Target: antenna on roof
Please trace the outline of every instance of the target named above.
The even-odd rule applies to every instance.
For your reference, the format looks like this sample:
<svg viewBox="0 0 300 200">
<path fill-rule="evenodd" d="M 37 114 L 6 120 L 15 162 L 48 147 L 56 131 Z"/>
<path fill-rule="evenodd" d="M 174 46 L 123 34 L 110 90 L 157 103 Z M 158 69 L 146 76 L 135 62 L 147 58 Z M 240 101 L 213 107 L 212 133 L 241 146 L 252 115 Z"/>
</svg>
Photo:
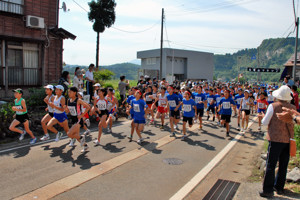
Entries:
<svg viewBox="0 0 300 200">
<path fill-rule="evenodd" d="M 64 12 L 70 11 L 70 9 L 67 9 L 66 3 L 64 1 L 62 4 L 62 8 L 59 9 L 63 9 Z"/>
</svg>

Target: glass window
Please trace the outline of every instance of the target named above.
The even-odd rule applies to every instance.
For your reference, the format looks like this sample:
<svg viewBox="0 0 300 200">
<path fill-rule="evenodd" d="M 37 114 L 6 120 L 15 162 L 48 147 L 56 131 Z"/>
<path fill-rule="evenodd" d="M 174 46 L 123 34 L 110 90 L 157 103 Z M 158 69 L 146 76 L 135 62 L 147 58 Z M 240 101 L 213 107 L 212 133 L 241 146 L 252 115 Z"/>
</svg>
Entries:
<svg viewBox="0 0 300 200">
<path fill-rule="evenodd" d="M 24 13 L 23 8 L 24 4 L 24 0 L 0 0 L 0 11 L 1 11 L 17 14 L 22 14 Z"/>
</svg>

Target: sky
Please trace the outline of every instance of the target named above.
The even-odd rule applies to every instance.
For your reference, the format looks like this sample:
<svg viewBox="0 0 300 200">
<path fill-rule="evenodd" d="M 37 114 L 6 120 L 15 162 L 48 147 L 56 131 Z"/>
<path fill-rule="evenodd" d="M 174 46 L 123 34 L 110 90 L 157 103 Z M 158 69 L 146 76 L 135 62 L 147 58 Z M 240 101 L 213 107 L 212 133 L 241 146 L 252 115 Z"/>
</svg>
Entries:
<svg viewBox="0 0 300 200">
<path fill-rule="evenodd" d="M 216 54 L 234 53 L 241 49 L 258 47 L 264 39 L 287 37 L 291 31 L 290 36 L 295 36 L 294 25 L 293 0 L 287 0 L 171 0 L 116 0 L 116 19 L 114 25 L 100 34 L 100 42 L 99 65 L 109 65 L 118 63 L 129 62 L 136 59 L 137 50 L 138 51 L 160 48 L 161 15 L 163 7 L 165 12 L 164 35 L 164 47 L 209 52 Z M 59 26 L 77 36 L 75 40 L 68 39 L 64 41 L 63 61 L 68 64 L 87 65 L 95 63 L 96 51 L 96 34 L 91 27 L 93 23 L 88 20 L 87 13 L 89 10 L 88 2 L 91 0 L 61 0 L 60 3 L 65 2 L 69 11 L 64 13 L 61 8 L 59 15 Z M 295 0 L 296 15 L 298 12 L 298 8 L 299 0 Z"/>
</svg>

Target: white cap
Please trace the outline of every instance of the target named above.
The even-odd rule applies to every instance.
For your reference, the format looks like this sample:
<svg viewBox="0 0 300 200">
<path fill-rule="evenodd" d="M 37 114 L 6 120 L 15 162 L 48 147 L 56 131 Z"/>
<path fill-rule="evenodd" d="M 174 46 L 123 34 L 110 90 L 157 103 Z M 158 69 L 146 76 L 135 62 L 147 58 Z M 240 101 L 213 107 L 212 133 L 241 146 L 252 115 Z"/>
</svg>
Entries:
<svg viewBox="0 0 300 200">
<path fill-rule="evenodd" d="M 95 87 L 101 87 L 100 83 L 95 83 L 97 84 L 93 85 Z"/>
<path fill-rule="evenodd" d="M 82 98 L 83 96 L 83 92 L 78 92 L 78 93 Z"/>
<path fill-rule="evenodd" d="M 64 91 L 64 87 L 61 85 L 57 85 L 56 88 L 61 90 Z"/>
<path fill-rule="evenodd" d="M 44 86 L 44 88 L 54 90 L 54 89 L 53 85 L 46 85 L 48 86 Z"/>
</svg>

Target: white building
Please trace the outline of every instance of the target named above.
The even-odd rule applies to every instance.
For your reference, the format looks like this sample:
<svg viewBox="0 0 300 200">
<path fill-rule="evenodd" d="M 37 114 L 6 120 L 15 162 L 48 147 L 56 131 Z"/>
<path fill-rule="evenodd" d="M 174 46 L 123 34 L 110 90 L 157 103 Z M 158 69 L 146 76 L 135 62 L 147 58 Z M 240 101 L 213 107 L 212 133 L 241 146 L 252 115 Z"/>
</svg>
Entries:
<svg viewBox="0 0 300 200">
<path fill-rule="evenodd" d="M 213 76 L 214 66 L 213 53 L 185 50 L 173 49 L 167 48 L 163 48 L 162 71 L 162 77 L 165 78 L 174 75 L 176 80 L 183 80 L 187 79 L 198 80 L 206 80 L 213 81 Z M 137 52 L 137 58 L 141 59 L 141 67 L 144 75 L 148 75 L 152 78 L 154 77 L 159 78 L 160 62 L 160 49 L 156 49 L 152 50 L 141 51 Z"/>
</svg>

